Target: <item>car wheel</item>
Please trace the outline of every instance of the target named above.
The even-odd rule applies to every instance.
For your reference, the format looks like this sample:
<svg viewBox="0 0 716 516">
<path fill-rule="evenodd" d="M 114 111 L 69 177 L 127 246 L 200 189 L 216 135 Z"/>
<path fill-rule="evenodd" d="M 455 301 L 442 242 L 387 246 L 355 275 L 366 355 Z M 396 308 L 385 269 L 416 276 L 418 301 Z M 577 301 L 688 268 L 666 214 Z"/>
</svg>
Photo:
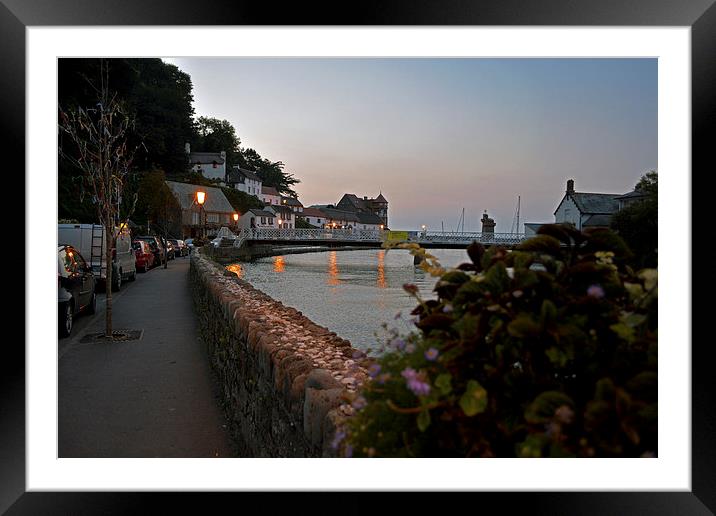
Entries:
<svg viewBox="0 0 716 516">
<path fill-rule="evenodd" d="M 145 263 L 143 267 L 143 271 L 144 273 L 148 272 L 148 265 Z"/>
<path fill-rule="evenodd" d="M 136 280 L 136 276 L 137 272 L 135 267 L 135 269 L 131 275 L 128 279 L 128 281 L 134 281 Z"/>
<path fill-rule="evenodd" d="M 90 314 L 94 314 L 96 311 L 96 294 L 97 293 L 93 292 L 91 300 L 89 304 L 86 309 L 86 313 Z"/>
<path fill-rule="evenodd" d="M 73 324 L 73 318 L 74 312 L 72 303 L 73 302 L 69 301 L 61 305 L 60 305 L 58 321 L 59 327 L 59 333 L 61 337 L 68 337 L 71 332 Z"/>
</svg>

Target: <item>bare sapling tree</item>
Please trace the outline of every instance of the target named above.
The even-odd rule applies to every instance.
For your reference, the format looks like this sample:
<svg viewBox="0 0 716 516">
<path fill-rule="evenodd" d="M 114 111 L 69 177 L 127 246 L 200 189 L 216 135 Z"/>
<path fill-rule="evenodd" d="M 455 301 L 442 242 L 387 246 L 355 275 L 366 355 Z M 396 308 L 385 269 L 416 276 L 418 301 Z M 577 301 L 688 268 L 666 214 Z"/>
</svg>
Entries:
<svg viewBox="0 0 716 516">
<path fill-rule="evenodd" d="M 97 93 L 97 103 L 91 107 L 77 107 L 67 111 L 59 109 L 59 133 L 70 138 L 66 149 L 60 146 L 60 154 L 81 171 L 82 195 L 89 194 L 96 208 L 98 219 L 104 228 L 105 237 L 106 289 L 106 314 L 105 337 L 112 338 L 112 313 L 113 255 L 117 238 L 122 231 L 127 231 L 127 225 L 136 205 L 137 197 L 135 193 L 131 202 L 122 204 L 122 193 L 127 182 L 137 147 L 129 149 L 128 140 L 134 129 L 134 119 L 117 99 L 115 94 L 111 94 L 108 87 L 108 72 L 103 60 L 100 65 L 100 83 L 98 87 L 90 82 Z"/>
</svg>

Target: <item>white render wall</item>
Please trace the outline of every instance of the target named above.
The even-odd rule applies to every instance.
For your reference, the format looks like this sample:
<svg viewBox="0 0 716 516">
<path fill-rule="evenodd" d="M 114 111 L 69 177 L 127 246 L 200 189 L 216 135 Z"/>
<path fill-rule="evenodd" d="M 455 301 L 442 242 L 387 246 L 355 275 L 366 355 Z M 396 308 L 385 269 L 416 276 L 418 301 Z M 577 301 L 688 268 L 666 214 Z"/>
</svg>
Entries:
<svg viewBox="0 0 716 516">
<path fill-rule="evenodd" d="M 255 196 L 260 199 L 262 198 L 261 189 L 262 182 L 246 178 L 244 183 L 237 183 L 233 186 L 238 190 L 247 193 L 247 194 Z"/>
<path fill-rule="evenodd" d="M 192 171 L 197 172 L 209 179 L 218 179 L 223 182 L 225 179 L 226 170 L 225 168 L 225 164 L 217 164 L 216 168 L 213 167 L 213 164 L 207 164 L 195 165 L 192 167 Z"/>
<path fill-rule="evenodd" d="M 572 223 L 576 228 L 581 230 L 583 218 L 577 206 L 571 198 L 565 198 L 559 207 L 555 214 L 555 223 Z"/>
<path fill-rule="evenodd" d="M 280 203 L 280 196 L 273 195 L 269 194 L 261 194 L 261 199 L 265 204 L 270 205 L 279 205 Z"/>
</svg>

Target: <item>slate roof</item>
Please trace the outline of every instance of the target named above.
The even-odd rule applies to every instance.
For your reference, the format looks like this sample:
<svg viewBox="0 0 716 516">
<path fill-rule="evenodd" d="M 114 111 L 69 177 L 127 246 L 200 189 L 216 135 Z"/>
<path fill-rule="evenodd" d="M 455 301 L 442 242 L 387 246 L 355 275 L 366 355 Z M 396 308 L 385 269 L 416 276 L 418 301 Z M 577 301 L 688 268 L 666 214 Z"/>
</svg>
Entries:
<svg viewBox="0 0 716 516">
<path fill-rule="evenodd" d="M 354 194 L 345 194 L 337 204 L 346 207 L 352 207 L 355 211 L 364 210 L 368 211 L 365 201 L 359 198 Z M 350 206 L 346 206 L 347 203 Z"/>
<path fill-rule="evenodd" d="M 237 167 L 233 167 L 227 174 L 227 182 L 232 184 L 239 183 L 243 183 L 245 178 L 255 181 L 262 182 L 262 180 L 255 172 L 244 169 Z"/>
<path fill-rule="evenodd" d="M 609 227 L 611 219 L 611 214 L 596 214 L 591 216 L 583 222 L 583 227 Z"/>
<path fill-rule="evenodd" d="M 342 220 L 356 222 L 358 221 L 357 214 L 354 212 L 344 210 L 327 208 L 322 208 L 322 210 L 326 215 L 327 218 L 335 220 Z"/>
<path fill-rule="evenodd" d="M 295 198 L 282 196 L 281 199 L 281 204 L 289 206 L 296 206 L 303 207 L 302 203 L 296 199 Z"/>
<path fill-rule="evenodd" d="M 383 223 L 380 217 L 372 213 L 359 212 L 357 215 L 359 223 L 364 224 L 370 224 L 379 225 Z"/>
<path fill-rule="evenodd" d="M 388 201 L 382 195 L 382 193 L 380 193 L 378 197 L 372 200 L 375 202 L 384 203 L 386 203 L 387 205 Z"/>
<path fill-rule="evenodd" d="M 208 152 L 191 152 L 189 155 L 189 161 L 191 165 L 200 164 L 213 164 L 214 161 L 218 164 L 224 164 L 225 160 L 220 153 Z"/>
<path fill-rule="evenodd" d="M 554 213 L 556 214 L 565 198 L 570 197 L 574 202 L 582 214 L 611 214 L 618 211 L 618 203 L 617 198 L 622 194 L 597 193 L 573 192 L 565 194 Z"/>
<path fill-rule="evenodd" d="M 647 195 L 644 191 L 635 190 L 622 195 L 621 195 L 615 198 L 618 200 L 631 199 L 646 197 Z"/>
<path fill-rule="evenodd" d="M 275 218 L 276 214 L 275 213 L 259 209 L 251 209 L 247 211 L 257 216 Z"/>
<path fill-rule="evenodd" d="M 289 215 L 293 213 L 293 212 L 290 207 L 286 206 L 278 205 L 268 205 L 264 208 L 269 209 L 274 211 L 275 213 L 283 215 Z"/>
<path fill-rule="evenodd" d="M 204 208 L 206 212 L 232 213 L 235 211 L 221 190 L 215 187 L 208 187 L 172 181 L 166 181 L 166 183 L 180 203 L 182 209 L 191 209 L 196 197 L 196 192 L 200 190 L 206 192 Z"/>
<path fill-rule="evenodd" d="M 262 185 L 261 193 L 265 195 L 281 196 L 280 195 L 280 194 L 276 188 L 270 186 L 266 186 Z"/>
<path fill-rule="evenodd" d="M 312 207 L 306 207 L 308 208 L 304 208 L 303 213 L 302 211 L 301 216 L 305 217 L 309 217 L 325 218 L 326 214 L 320 209 Z"/>
</svg>

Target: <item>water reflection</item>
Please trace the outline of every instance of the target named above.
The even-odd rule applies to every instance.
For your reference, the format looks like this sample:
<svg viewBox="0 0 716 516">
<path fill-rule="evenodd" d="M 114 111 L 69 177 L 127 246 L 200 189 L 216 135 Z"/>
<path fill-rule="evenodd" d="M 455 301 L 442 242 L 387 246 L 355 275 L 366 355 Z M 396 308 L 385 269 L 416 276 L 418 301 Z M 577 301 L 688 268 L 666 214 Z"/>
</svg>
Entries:
<svg viewBox="0 0 716 516">
<path fill-rule="evenodd" d="M 283 256 L 276 256 L 274 259 L 273 264 L 273 268 L 274 272 L 280 273 L 284 272 L 285 268 L 285 260 Z"/>
<path fill-rule="evenodd" d="M 242 278 L 243 274 L 243 269 L 241 265 L 242 264 L 237 263 L 226 266 L 226 269 L 236 274 L 238 278 Z"/>
<path fill-rule="evenodd" d="M 321 253 L 292 254 L 279 257 L 261 258 L 249 263 L 231 265 L 227 268 L 269 295 L 289 306 L 299 309 L 312 320 L 351 341 L 355 347 L 366 350 L 377 345 L 376 332 L 383 334 L 382 323 L 408 331 L 414 329 L 408 314 L 416 307 L 416 301 L 402 289 L 405 282 L 417 285 L 424 300 L 435 298 L 434 288 L 436 279 L 413 265 L 413 257 L 405 250 L 376 250 L 332 251 Z M 435 254 L 443 266 L 452 267 L 469 259 L 464 250 L 435 250 Z M 405 314 L 401 320 L 393 319 L 398 310 Z"/>
<path fill-rule="evenodd" d="M 377 286 L 380 288 L 386 288 L 387 284 L 385 274 L 385 250 L 380 250 L 378 253 L 377 279 Z"/>
<path fill-rule="evenodd" d="M 329 285 L 334 286 L 340 285 L 339 273 L 337 255 L 337 251 L 332 251 L 328 253 L 328 279 L 327 281 Z"/>
</svg>

